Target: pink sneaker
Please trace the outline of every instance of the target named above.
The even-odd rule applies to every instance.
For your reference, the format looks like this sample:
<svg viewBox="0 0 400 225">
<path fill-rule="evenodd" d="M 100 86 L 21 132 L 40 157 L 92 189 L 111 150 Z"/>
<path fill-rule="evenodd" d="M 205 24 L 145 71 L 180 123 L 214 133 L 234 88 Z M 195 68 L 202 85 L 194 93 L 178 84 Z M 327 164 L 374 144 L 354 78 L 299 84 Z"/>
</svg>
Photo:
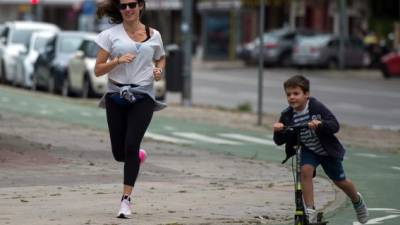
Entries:
<svg viewBox="0 0 400 225">
<path fill-rule="evenodd" d="M 147 154 L 145 150 L 144 149 L 140 149 L 139 152 L 139 156 L 140 164 L 143 164 L 145 161 L 147 157 Z"/>
</svg>

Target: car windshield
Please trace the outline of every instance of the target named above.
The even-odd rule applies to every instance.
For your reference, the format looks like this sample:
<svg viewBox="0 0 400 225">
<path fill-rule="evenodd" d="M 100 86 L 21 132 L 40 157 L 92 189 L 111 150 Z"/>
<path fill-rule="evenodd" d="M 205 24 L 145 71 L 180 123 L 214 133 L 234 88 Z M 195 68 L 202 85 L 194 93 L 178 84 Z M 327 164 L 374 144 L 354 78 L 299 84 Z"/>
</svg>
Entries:
<svg viewBox="0 0 400 225">
<path fill-rule="evenodd" d="M 16 44 L 23 44 L 26 46 L 30 45 L 29 44 L 29 41 L 32 34 L 35 30 L 23 29 L 19 29 L 21 30 L 14 30 L 11 39 L 11 43 Z"/>
<path fill-rule="evenodd" d="M 45 48 L 45 47 L 47 43 L 51 38 L 52 37 L 37 37 L 37 39 L 35 41 L 34 45 L 34 49 L 35 51 L 39 51 Z"/>
<path fill-rule="evenodd" d="M 331 39 L 332 37 L 328 35 L 320 35 L 316 36 L 299 36 L 297 39 L 297 43 L 298 41 L 299 45 L 308 45 L 319 46 L 327 44 Z"/>
<path fill-rule="evenodd" d="M 263 40 L 265 43 L 276 42 L 283 36 L 289 33 L 290 33 L 290 31 L 285 29 L 281 29 L 277 30 L 274 30 L 270 32 L 266 33 L 264 33 L 263 38 Z M 259 44 L 259 37 L 258 37 L 253 41 L 255 44 Z"/>
<path fill-rule="evenodd" d="M 76 51 L 80 46 L 82 42 L 82 37 L 77 37 L 70 36 L 66 37 L 62 37 L 60 41 L 59 50 L 59 52 L 64 53 L 72 53 Z"/>
<path fill-rule="evenodd" d="M 87 46 L 87 57 L 92 58 L 96 58 L 97 54 L 99 50 L 99 46 L 94 42 L 90 42 Z"/>
</svg>

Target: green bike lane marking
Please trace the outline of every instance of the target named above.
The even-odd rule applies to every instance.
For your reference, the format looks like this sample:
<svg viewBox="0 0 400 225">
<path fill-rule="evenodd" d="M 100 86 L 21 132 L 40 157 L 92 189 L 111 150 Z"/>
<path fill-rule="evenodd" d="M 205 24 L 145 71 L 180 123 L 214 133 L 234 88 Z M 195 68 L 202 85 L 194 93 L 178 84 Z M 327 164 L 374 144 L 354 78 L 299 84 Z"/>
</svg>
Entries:
<svg viewBox="0 0 400 225">
<path fill-rule="evenodd" d="M 381 153 L 377 155 L 372 152 L 359 149 L 349 149 L 344 165 L 348 178 L 352 179 L 358 189 L 364 196 L 369 207 L 374 209 L 370 212 L 372 220 L 367 224 L 379 224 L 396 225 L 400 224 L 400 199 L 399 195 L 400 175 L 400 158 L 399 154 Z M 233 154 L 238 156 L 280 163 L 284 156 L 284 152 L 275 146 L 263 145 L 252 142 L 240 141 L 220 135 L 228 133 L 241 134 L 257 138 L 269 140 L 271 134 L 259 132 L 241 130 L 223 127 L 213 124 L 199 123 L 164 117 L 161 113 L 156 113 L 149 129 L 151 133 L 192 141 L 190 145 L 203 149 Z M 93 106 L 78 104 L 72 99 L 65 99 L 56 97 L 33 94 L 28 96 L 24 93 L 0 89 L 0 109 L 25 115 L 57 120 L 98 129 L 107 129 L 105 111 Z M 348 200 L 345 205 L 334 212 L 326 215 L 327 219 L 331 224 L 344 225 L 357 225 L 354 211 Z M 174 135 L 176 133 L 196 133 L 241 143 L 240 145 L 228 144 L 214 144 L 209 142 L 192 140 Z"/>
</svg>

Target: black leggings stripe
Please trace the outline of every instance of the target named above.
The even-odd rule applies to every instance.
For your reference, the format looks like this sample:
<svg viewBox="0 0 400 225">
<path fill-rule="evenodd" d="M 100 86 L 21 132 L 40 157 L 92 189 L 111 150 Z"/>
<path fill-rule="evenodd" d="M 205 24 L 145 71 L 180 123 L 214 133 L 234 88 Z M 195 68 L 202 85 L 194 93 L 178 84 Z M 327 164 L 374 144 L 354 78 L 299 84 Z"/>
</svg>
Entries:
<svg viewBox="0 0 400 225">
<path fill-rule="evenodd" d="M 124 185 L 134 186 L 139 172 L 139 155 L 138 157 L 141 142 L 153 116 L 154 102 L 151 98 L 145 98 L 129 106 L 121 106 L 117 104 L 111 99 L 107 97 L 106 100 L 106 112 L 111 142 L 112 152 L 115 159 L 120 162 L 124 162 Z"/>
</svg>

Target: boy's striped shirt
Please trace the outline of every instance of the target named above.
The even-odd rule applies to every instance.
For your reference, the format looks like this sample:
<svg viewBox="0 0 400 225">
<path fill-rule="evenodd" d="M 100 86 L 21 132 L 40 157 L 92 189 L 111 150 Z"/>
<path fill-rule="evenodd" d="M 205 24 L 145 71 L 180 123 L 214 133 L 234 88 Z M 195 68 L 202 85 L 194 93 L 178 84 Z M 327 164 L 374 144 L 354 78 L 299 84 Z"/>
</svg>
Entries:
<svg viewBox="0 0 400 225">
<path fill-rule="evenodd" d="M 319 155 L 327 156 L 328 155 L 326 151 L 323 148 L 319 140 L 314 131 L 308 128 L 302 128 L 300 131 L 300 140 L 303 145 L 308 149 Z M 294 126 L 299 125 L 310 122 L 311 121 L 309 113 L 309 102 L 307 102 L 306 106 L 303 111 L 299 112 L 294 111 L 293 118 Z"/>
</svg>

